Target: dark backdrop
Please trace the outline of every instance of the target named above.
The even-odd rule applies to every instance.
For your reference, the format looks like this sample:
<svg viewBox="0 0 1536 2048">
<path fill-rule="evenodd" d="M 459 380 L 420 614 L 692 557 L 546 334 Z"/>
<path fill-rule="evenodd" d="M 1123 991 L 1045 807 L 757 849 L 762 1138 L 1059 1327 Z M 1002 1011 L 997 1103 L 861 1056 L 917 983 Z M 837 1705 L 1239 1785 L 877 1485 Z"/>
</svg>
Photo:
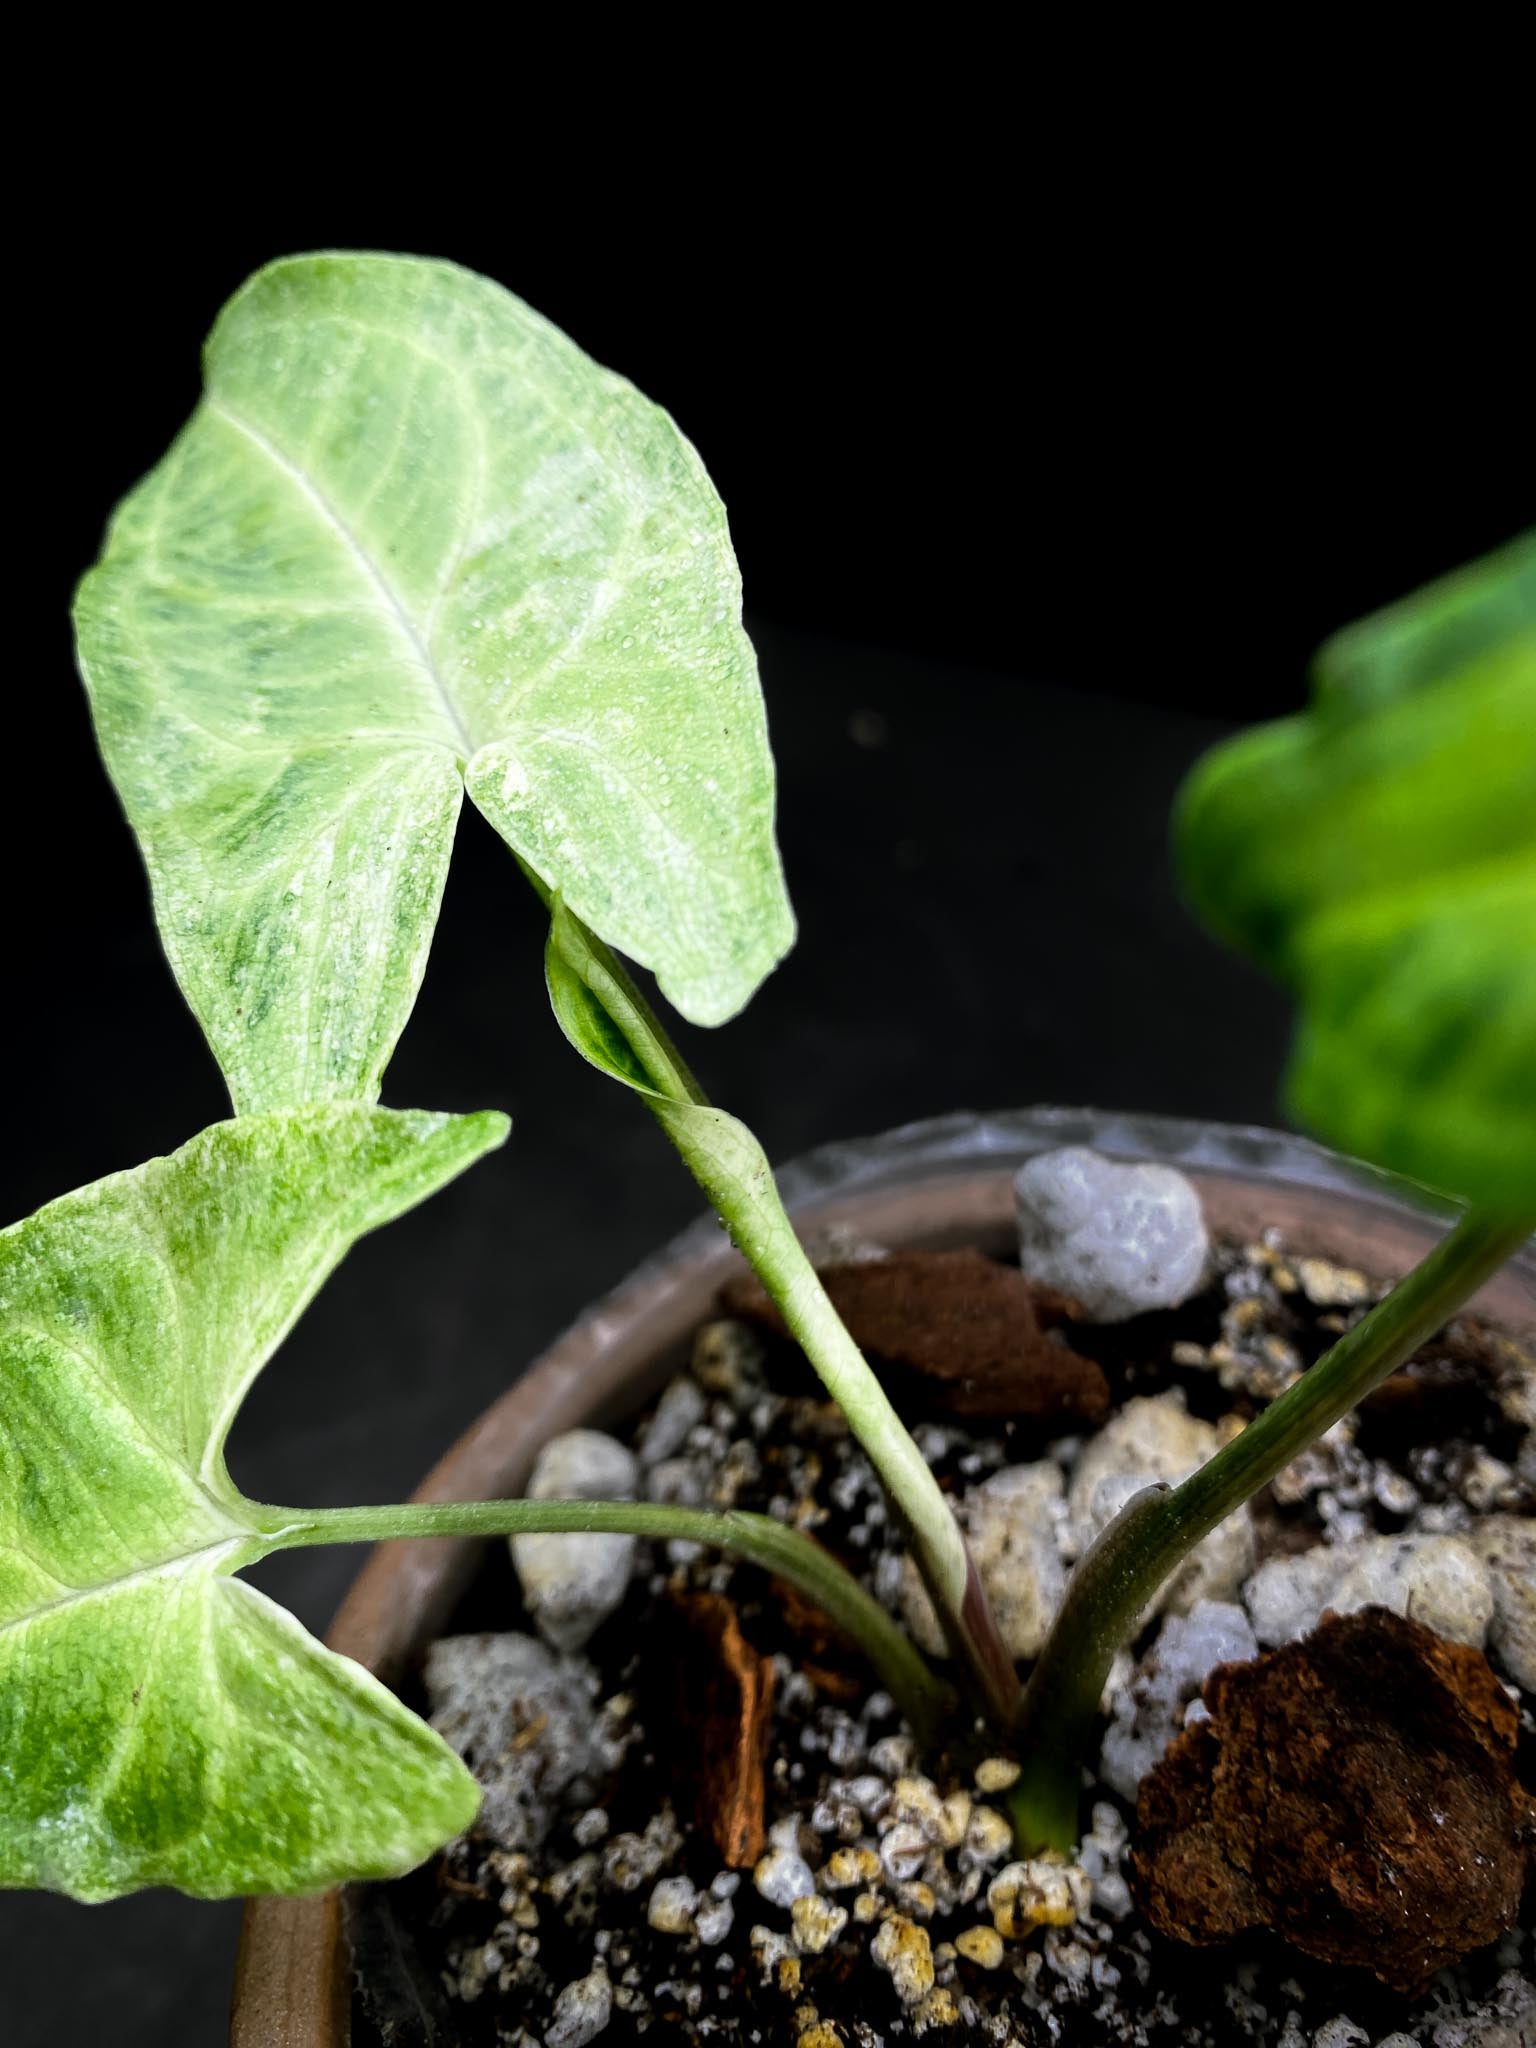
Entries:
<svg viewBox="0 0 1536 2048">
<path fill-rule="evenodd" d="M 96 761 L 67 643 L 67 599 L 113 501 L 156 456 L 195 398 L 198 340 L 224 295 L 270 254 L 331 243 L 446 253 L 500 277 L 670 407 L 702 450 L 731 507 L 781 768 L 783 841 L 803 939 L 743 1020 L 689 1050 L 718 1097 L 753 1120 L 773 1155 L 957 1107 L 1079 1099 L 1252 1120 L 1271 1116 L 1286 1027 L 1282 1003 L 1182 918 L 1165 868 L 1165 807 L 1187 762 L 1229 725 L 1300 703 L 1306 652 L 1332 627 L 1510 534 L 1529 513 L 1516 420 L 1518 331 L 1483 273 L 1469 318 L 1461 252 L 1408 263 L 1368 206 L 1324 252 L 1299 223 L 1238 213 L 1202 234 L 1130 185 L 1113 214 L 1060 218 L 1053 184 L 936 187 L 925 174 L 784 189 L 719 232 L 695 186 L 683 191 L 666 237 L 557 197 L 514 209 L 408 202 L 359 177 L 349 198 L 244 201 L 223 191 L 196 236 L 154 211 L 121 212 L 110 166 L 93 209 L 32 259 L 23 380 L 8 440 L 22 525 L 0 835 L 7 881 L 3 1215 L 173 1145 L 224 1111 L 219 1081 L 158 957 L 137 859 Z M 389 1076 L 388 1099 L 437 1107 L 508 1106 L 517 1124 L 507 1151 L 353 1256 L 260 1385 L 236 1433 L 231 1462 L 253 1493 L 320 1502 L 398 1497 L 442 1445 L 593 1295 L 694 1212 L 697 1198 L 636 1106 L 583 1069 L 557 1040 L 540 995 L 538 916 L 502 848 L 468 817 L 422 1002 Z M 89 1912 L 54 1899 L 0 1899 L 0 2039 L 172 2048 L 219 2039 L 234 1912 L 153 1895 Z M 321 1625 L 355 1560 L 320 1552 L 268 1579 Z"/>
</svg>

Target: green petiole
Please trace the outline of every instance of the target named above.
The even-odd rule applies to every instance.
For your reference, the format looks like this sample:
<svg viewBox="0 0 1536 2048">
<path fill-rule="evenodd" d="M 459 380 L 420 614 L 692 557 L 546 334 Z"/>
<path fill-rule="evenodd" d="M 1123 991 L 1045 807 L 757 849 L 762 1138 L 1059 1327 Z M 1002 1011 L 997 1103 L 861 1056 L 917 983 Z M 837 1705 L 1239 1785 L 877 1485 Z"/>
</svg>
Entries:
<svg viewBox="0 0 1536 2048">
<path fill-rule="evenodd" d="M 950 1688 L 939 1679 L 895 1621 L 837 1560 L 807 1535 L 763 1515 L 636 1503 L 497 1500 L 484 1502 L 428 1503 L 308 1510 L 263 1508 L 273 1549 L 436 1536 L 487 1537 L 534 1533 L 616 1533 L 658 1540 L 686 1540 L 724 1550 L 774 1574 L 810 1599 L 857 1644 L 923 1744 L 931 1743 L 955 1701 Z"/>
</svg>

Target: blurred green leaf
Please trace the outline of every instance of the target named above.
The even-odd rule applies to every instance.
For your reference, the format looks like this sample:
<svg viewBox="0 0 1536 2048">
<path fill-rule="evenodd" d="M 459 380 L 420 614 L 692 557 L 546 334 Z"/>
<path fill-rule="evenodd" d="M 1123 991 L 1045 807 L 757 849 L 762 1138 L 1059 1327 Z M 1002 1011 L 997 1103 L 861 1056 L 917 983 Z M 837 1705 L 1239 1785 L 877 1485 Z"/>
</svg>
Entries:
<svg viewBox="0 0 1536 2048">
<path fill-rule="evenodd" d="M 1180 797 L 1175 825 L 1177 859 L 1192 907 L 1219 935 L 1288 983 L 1302 1009 L 1286 1090 L 1296 1117 L 1332 1144 L 1464 1198 L 1489 1204 L 1536 1205 L 1536 533 L 1336 636 L 1317 656 L 1313 708 L 1217 747 L 1196 767 Z"/>
</svg>

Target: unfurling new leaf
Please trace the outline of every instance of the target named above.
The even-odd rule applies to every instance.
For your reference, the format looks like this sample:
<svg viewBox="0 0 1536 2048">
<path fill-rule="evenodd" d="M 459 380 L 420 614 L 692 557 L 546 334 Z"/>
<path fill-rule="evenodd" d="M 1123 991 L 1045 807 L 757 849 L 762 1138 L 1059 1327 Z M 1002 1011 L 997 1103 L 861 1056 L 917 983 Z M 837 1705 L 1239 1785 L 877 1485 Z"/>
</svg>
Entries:
<svg viewBox="0 0 1536 2048">
<path fill-rule="evenodd" d="M 1302 1016 L 1287 1089 L 1296 1116 L 1332 1144 L 1476 1202 L 1511 1211 L 1536 1207 L 1536 535 L 1340 633 L 1317 657 L 1313 708 L 1218 747 L 1193 773 L 1176 824 L 1181 867 L 1194 906 L 1213 928 L 1296 989 Z"/>
<path fill-rule="evenodd" d="M 443 1743 L 366 1671 L 325 1649 L 278 1607 L 230 1575 L 282 1541 L 281 1520 L 240 1494 L 225 1471 L 224 1439 L 256 1374 L 355 1238 L 407 1210 L 504 1138 L 507 1122 L 495 1114 L 455 1117 L 338 1105 L 215 1125 L 172 1155 L 66 1195 L 0 1235 L 0 1886 L 46 1886 L 94 1901 L 154 1883 L 205 1896 L 314 1890 L 349 1877 L 400 1873 L 470 1821 L 478 1799 L 472 1779 Z"/>
<path fill-rule="evenodd" d="M 441 261 L 347 254 L 288 258 L 257 274 L 225 308 L 206 347 L 204 400 L 161 464 L 124 503 L 76 605 L 81 660 L 106 761 L 145 853 L 166 951 L 243 1111 L 322 1099 L 371 1099 L 419 988 L 462 793 L 590 927 L 647 967 L 690 1020 L 713 1025 L 736 1012 L 790 944 L 792 925 L 773 839 L 773 768 L 724 511 L 696 454 L 665 414 L 496 284 Z"/>
</svg>

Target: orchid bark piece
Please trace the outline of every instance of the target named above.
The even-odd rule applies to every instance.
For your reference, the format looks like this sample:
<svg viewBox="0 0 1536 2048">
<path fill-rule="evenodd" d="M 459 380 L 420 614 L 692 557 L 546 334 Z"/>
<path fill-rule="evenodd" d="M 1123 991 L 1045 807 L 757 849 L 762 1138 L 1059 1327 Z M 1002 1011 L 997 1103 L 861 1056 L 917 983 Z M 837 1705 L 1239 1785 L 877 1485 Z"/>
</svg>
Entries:
<svg viewBox="0 0 1536 2048">
<path fill-rule="evenodd" d="M 1276 1932 L 1308 1956 L 1369 1971 L 1399 1994 L 1419 1995 L 1437 1972 L 1496 1939 L 1518 1922 L 1536 1806 L 1515 1769 L 1520 1716 L 1482 1654 L 1380 1607 L 1328 1618 L 1310 1636 L 1250 1661 L 1217 1668 L 1204 1685 L 1205 1716 L 1181 1732 L 1141 1784 L 1134 1870 L 1137 1899 L 1157 1933 L 1198 1945 L 1228 1941 L 1254 1927 Z"/>
</svg>

